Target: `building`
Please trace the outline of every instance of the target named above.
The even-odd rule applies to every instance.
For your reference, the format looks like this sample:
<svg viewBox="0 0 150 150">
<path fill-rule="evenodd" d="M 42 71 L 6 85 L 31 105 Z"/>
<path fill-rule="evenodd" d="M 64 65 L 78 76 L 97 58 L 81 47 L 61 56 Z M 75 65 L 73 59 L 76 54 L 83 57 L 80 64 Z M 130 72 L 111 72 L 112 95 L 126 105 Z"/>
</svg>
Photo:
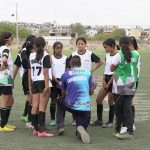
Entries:
<svg viewBox="0 0 150 150">
<path fill-rule="evenodd" d="M 127 28 L 129 29 L 125 29 L 127 37 L 128 36 L 133 36 L 137 39 L 140 39 L 142 30 L 141 28 L 129 28 L 131 29 Z"/>
</svg>

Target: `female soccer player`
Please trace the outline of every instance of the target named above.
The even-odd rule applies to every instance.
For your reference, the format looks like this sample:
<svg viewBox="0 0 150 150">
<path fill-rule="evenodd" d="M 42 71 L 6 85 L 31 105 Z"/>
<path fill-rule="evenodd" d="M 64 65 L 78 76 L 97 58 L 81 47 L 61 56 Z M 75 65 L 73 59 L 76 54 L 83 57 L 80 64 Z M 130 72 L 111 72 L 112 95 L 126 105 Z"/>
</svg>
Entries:
<svg viewBox="0 0 150 150">
<path fill-rule="evenodd" d="M 80 57 L 81 61 L 81 67 L 89 70 L 93 73 L 95 71 L 103 64 L 103 61 L 94 53 L 86 49 L 87 45 L 87 42 L 85 38 L 83 37 L 79 37 L 78 39 L 77 37 L 76 43 L 77 51 L 73 52 L 69 58 L 70 61 L 71 57 L 76 55 Z M 97 64 L 96 65 L 92 67 L 92 64 L 93 62 Z M 75 125 L 75 122 L 74 119 L 72 124 Z"/>
<path fill-rule="evenodd" d="M 55 42 L 53 45 L 53 55 L 51 56 L 52 70 L 52 75 L 53 79 L 52 82 L 53 86 L 52 88 L 50 97 L 51 97 L 50 111 L 51 119 L 49 124 L 53 126 L 56 125 L 55 117 L 55 113 L 57 100 L 60 96 L 61 94 L 61 89 L 59 87 L 61 75 L 64 73 L 67 67 L 66 68 L 67 62 L 67 56 L 66 56 L 62 54 L 63 44 L 60 42 Z"/>
<path fill-rule="evenodd" d="M 24 95 L 27 95 L 27 99 L 26 101 L 23 115 L 21 116 L 21 120 L 26 121 L 27 121 L 26 126 L 26 128 L 32 129 L 33 127 L 31 123 L 31 117 L 32 101 L 32 96 L 29 92 L 28 75 L 28 65 L 30 53 L 32 52 L 34 44 L 35 36 L 33 35 L 29 35 L 26 39 L 25 43 L 23 44 L 22 49 L 16 59 L 15 63 L 14 63 L 16 66 L 14 73 L 14 77 L 13 78 L 15 79 L 17 73 L 19 68 L 21 68 L 21 71 L 23 71 L 22 76 L 22 85 L 24 93 Z"/>
<path fill-rule="evenodd" d="M 13 41 L 13 37 L 12 33 L 8 32 L 2 32 L 0 35 L 0 86 L 1 104 L 1 108 L 0 112 L 1 116 L 0 131 L 15 131 L 13 130 L 17 127 L 6 124 L 8 123 L 8 121 L 9 117 L 12 106 L 14 102 L 12 90 L 13 80 L 12 81 L 13 71 L 13 61 L 11 57 L 9 46 L 11 46 Z"/>
<path fill-rule="evenodd" d="M 32 125 L 34 126 L 33 135 L 36 135 L 40 137 L 49 137 L 54 135 L 49 133 L 45 132 L 45 114 L 48 101 L 51 84 L 49 77 L 49 70 L 51 67 L 50 61 L 50 57 L 49 55 L 44 49 L 46 45 L 46 43 L 43 37 L 37 37 L 34 42 L 34 43 L 36 50 L 36 51 L 30 54 L 29 61 L 29 84 L 30 94 L 31 92 L 33 97 L 32 104 Z"/>
<path fill-rule="evenodd" d="M 134 139 L 133 132 L 133 114 L 131 108 L 131 102 L 135 93 L 136 89 L 137 75 L 138 70 L 137 68 L 140 56 L 139 55 L 137 51 L 131 51 L 129 47 L 130 47 L 132 43 L 131 38 L 127 37 L 122 37 L 119 42 L 120 48 L 121 46 L 121 51 L 118 52 L 115 57 L 111 67 L 111 71 L 114 71 L 113 84 L 113 95 L 115 103 L 116 117 L 116 129 L 115 127 L 116 133 L 114 133 L 114 136 L 121 139 Z M 124 121 L 127 127 L 127 132 L 123 134 L 120 134 L 121 126 L 123 122 Z"/>
<path fill-rule="evenodd" d="M 118 48 L 114 40 L 115 39 L 107 38 L 103 43 L 103 45 L 107 54 L 106 53 L 105 60 L 105 67 L 103 80 L 103 84 L 97 96 L 96 103 L 97 101 L 97 120 L 92 124 L 95 126 L 99 125 L 103 125 L 103 127 L 111 127 L 113 126 L 114 110 L 115 108 L 113 99 L 112 90 L 113 74 L 113 72 L 111 72 L 110 67 L 114 58 L 117 52 L 116 50 L 116 46 L 118 50 Z M 107 121 L 104 125 L 103 122 L 102 114 L 103 112 L 103 103 L 102 103 L 104 99 L 107 94 L 108 94 L 109 110 L 109 116 L 108 123 Z"/>
</svg>

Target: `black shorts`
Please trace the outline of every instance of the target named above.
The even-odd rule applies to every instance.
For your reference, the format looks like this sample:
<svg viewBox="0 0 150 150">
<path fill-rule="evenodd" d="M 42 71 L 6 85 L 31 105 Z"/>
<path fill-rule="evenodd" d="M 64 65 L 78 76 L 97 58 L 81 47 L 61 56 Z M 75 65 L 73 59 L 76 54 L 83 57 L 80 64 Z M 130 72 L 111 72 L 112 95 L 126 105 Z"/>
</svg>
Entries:
<svg viewBox="0 0 150 150">
<path fill-rule="evenodd" d="M 106 75 L 105 73 L 105 82 L 108 83 L 112 76 L 113 75 Z M 108 90 L 109 92 L 113 92 L 112 91 L 113 82 L 112 82 L 109 87 Z"/>
<path fill-rule="evenodd" d="M 25 72 L 24 73 L 22 79 L 22 85 L 24 93 L 24 95 L 25 95 L 29 94 L 29 90 L 28 77 L 28 71 L 27 71 Z"/>
<path fill-rule="evenodd" d="M 61 89 L 57 87 L 57 85 L 55 81 L 53 79 L 52 84 L 52 85 L 50 97 L 53 98 L 59 98 L 57 97 L 61 96 Z M 56 79 L 59 80 L 60 82 L 60 79 Z"/>
<path fill-rule="evenodd" d="M 45 88 L 45 82 L 43 81 L 34 81 L 32 84 L 32 92 L 33 94 L 38 93 L 42 93 Z"/>
<path fill-rule="evenodd" d="M 12 86 L 0 86 L 0 96 L 3 95 L 12 95 Z"/>
</svg>

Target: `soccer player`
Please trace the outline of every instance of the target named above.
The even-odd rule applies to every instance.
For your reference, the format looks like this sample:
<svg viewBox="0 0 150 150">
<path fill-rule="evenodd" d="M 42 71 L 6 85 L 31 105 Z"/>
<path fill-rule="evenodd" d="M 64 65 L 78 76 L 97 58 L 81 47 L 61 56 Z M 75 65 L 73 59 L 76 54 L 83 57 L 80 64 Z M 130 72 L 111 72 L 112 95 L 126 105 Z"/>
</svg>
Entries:
<svg viewBox="0 0 150 150">
<path fill-rule="evenodd" d="M 49 70 L 51 67 L 50 61 L 50 57 L 46 50 L 44 50 L 46 43 L 43 37 L 36 37 L 34 43 L 36 51 L 30 54 L 29 61 L 29 90 L 33 97 L 32 102 L 32 112 L 31 117 L 33 127 L 34 125 L 34 130 L 32 131 L 33 135 L 37 135 L 39 137 L 48 137 L 53 136 L 53 134 L 47 133 L 45 130 L 45 114 L 48 101 L 51 84 L 49 77 Z"/>
<path fill-rule="evenodd" d="M 70 61 L 71 57 L 76 55 L 80 57 L 81 59 L 81 67 L 89 70 L 93 73 L 95 71 L 103 64 L 103 61 L 94 53 L 88 50 L 87 49 L 87 42 L 85 38 L 83 37 L 79 37 L 78 39 L 77 37 L 76 43 L 77 51 L 73 52 L 69 58 Z M 97 64 L 92 67 L 92 64 L 93 62 Z M 75 121 L 73 118 L 73 122 L 72 125 L 75 125 Z"/>
<path fill-rule="evenodd" d="M 134 36 L 129 37 L 131 38 L 130 42 L 131 40 L 131 43 L 129 47 L 130 50 L 133 51 L 138 51 L 138 45 L 136 40 Z M 140 73 L 140 64 L 141 66 L 140 57 L 138 62 L 137 69 L 137 73 L 138 75 L 136 85 L 136 90 L 138 86 L 139 77 Z M 133 124 L 135 119 L 135 108 L 133 100 L 132 100 L 131 104 L 131 108 L 133 115 Z M 127 128 L 125 122 L 123 121 L 122 127 L 120 133 L 123 134 L 127 131 Z M 136 130 L 135 124 L 134 123 L 133 125 L 133 130 Z"/>
<path fill-rule="evenodd" d="M 140 56 L 139 55 L 137 51 L 131 51 L 129 47 L 131 46 L 132 42 L 131 38 L 127 37 L 123 37 L 119 40 L 119 44 L 121 48 L 121 49 L 116 55 L 113 62 L 111 67 L 111 71 L 114 71 L 113 84 L 113 95 L 115 103 L 116 119 L 116 126 L 114 136 L 121 139 L 134 139 L 133 132 L 133 114 L 131 108 L 131 102 L 135 93 L 136 89 L 136 84 L 138 75 L 137 74 L 138 70 L 137 68 Z M 124 121 L 127 127 L 127 132 L 123 134 L 120 134 L 121 126 L 123 122 Z"/>
<path fill-rule="evenodd" d="M 13 77 L 13 60 L 12 60 L 9 47 L 11 46 L 13 41 L 13 37 L 12 33 L 8 32 L 2 32 L 0 35 L 0 88 L 1 104 L 1 108 L 0 112 L 1 116 L 0 131 L 15 131 L 13 130 L 17 127 L 7 124 L 8 122 L 9 117 L 11 110 L 12 107 L 14 102 L 13 94 L 12 90 L 13 82 L 12 75 Z"/>
<path fill-rule="evenodd" d="M 59 87 L 61 75 L 64 73 L 67 68 L 67 56 L 63 55 L 62 53 L 63 45 L 62 43 L 57 41 L 53 45 L 53 55 L 51 56 L 52 70 L 52 79 L 53 77 L 52 83 L 53 87 L 52 87 L 50 96 L 51 98 L 50 111 L 51 119 L 49 123 L 52 126 L 56 125 L 55 116 L 56 107 L 57 99 L 60 97 L 61 93 L 61 89 Z"/>
<path fill-rule="evenodd" d="M 32 101 L 32 96 L 29 92 L 28 75 L 28 67 L 29 57 L 34 48 L 34 44 L 35 36 L 33 35 L 29 35 L 26 39 L 26 40 L 23 45 L 22 48 L 22 49 L 19 53 L 16 59 L 14 65 L 15 63 L 16 67 L 14 73 L 14 77 L 13 77 L 15 81 L 15 79 L 16 75 L 20 67 L 21 69 L 21 73 L 20 73 L 22 77 L 22 85 L 24 93 L 24 95 L 27 95 L 27 99 L 26 101 L 23 115 L 21 116 L 21 120 L 25 121 L 27 122 L 25 127 L 31 129 L 33 128 L 31 121 L 31 117 Z"/>
<path fill-rule="evenodd" d="M 103 84 L 97 96 L 96 103 L 97 101 L 97 119 L 93 124 L 93 126 L 102 125 L 104 126 L 101 126 L 105 128 L 110 127 L 114 126 L 113 125 L 113 121 L 115 109 L 115 107 L 112 92 L 113 73 L 112 71 L 111 73 L 110 67 L 114 58 L 114 57 L 116 54 L 117 53 L 116 48 L 118 49 L 117 45 L 116 44 L 114 39 L 110 38 L 108 38 L 103 42 L 103 46 L 104 46 L 106 52 L 105 61 L 105 67 L 103 80 Z M 103 103 L 102 103 L 104 99 L 107 94 L 108 94 L 109 110 L 109 118 L 107 123 L 103 124 L 102 112 L 103 114 Z"/>
</svg>

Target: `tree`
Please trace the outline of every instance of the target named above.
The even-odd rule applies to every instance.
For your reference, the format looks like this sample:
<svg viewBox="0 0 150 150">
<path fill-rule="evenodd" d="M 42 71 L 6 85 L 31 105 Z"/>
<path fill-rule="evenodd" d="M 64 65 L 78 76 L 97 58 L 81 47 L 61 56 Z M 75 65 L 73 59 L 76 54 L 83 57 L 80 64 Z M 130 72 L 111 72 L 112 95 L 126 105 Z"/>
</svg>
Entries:
<svg viewBox="0 0 150 150">
<path fill-rule="evenodd" d="M 21 38 L 25 38 L 29 35 L 32 34 L 31 30 L 30 30 L 26 28 L 20 28 L 19 31 L 19 37 Z"/>
<path fill-rule="evenodd" d="M 10 24 L 4 22 L 0 22 L 0 32 L 5 32 L 9 31 L 10 32 L 15 36 L 16 36 L 16 26 L 12 24 L 8 23 Z"/>
<path fill-rule="evenodd" d="M 114 31 L 110 33 L 105 34 L 107 33 L 103 34 L 105 33 L 99 33 L 94 36 L 94 39 L 99 40 L 104 40 L 108 38 L 113 38 L 115 40 L 119 40 L 121 37 L 126 35 L 126 33 L 124 29 L 114 29 L 116 30 L 112 30 Z"/>
<path fill-rule="evenodd" d="M 75 24 L 71 24 L 70 27 L 72 33 L 75 33 L 79 36 L 81 36 L 85 34 L 85 30 L 84 26 L 80 23 L 73 23 Z"/>
<path fill-rule="evenodd" d="M 122 36 L 126 36 L 126 33 L 124 29 L 116 29 L 111 33 L 111 37 L 115 39 L 115 40 L 119 40 Z"/>
<path fill-rule="evenodd" d="M 13 24 L 9 22 L 8 23 L 6 22 L 0 22 L 0 32 L 11 32 L 15 37 L 16 35 L 16 26 Z M 31 30 L 23 27 L 20 27 L 19 30 L 19 38 L 25 38 L 30 34 L 32 34 Z"/>
</svg>

